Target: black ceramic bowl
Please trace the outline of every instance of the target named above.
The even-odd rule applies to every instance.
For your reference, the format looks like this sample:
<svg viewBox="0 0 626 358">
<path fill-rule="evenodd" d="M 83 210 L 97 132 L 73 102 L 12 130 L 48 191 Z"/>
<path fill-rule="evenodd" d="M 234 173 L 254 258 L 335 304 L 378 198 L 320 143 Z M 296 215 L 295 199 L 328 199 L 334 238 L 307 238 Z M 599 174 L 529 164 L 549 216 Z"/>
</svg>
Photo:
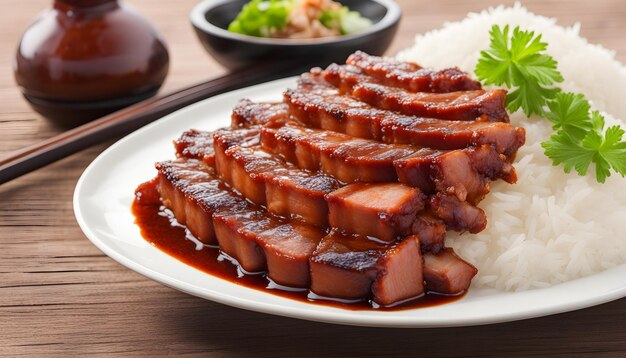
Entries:
<svg viewBox="0 0 626 358">
<path fill-rule="evenodd" d="M 329 38 L 309 39 L 279 39 L 255 37 L 229 32 L 227 27 L 248 0 L 205 0 L 195 6 L 190 15 L 191 21 L 196 32 L 205 49 L 220 63 L 231 70 L 268 60 L 293 61 L 301 61 L 307 64 L 322 66 L 332 62 L 344 62 L 348 55 L 357 50 L 361 50 L 374 55 L 382 55 L 390 44 L 396 32 L 401 13 L 399 6 L 392 0 L 340 0 L 339 2 L 369 19 L 375 24 L 365 31 L 357 34 Z"/>
</svg>

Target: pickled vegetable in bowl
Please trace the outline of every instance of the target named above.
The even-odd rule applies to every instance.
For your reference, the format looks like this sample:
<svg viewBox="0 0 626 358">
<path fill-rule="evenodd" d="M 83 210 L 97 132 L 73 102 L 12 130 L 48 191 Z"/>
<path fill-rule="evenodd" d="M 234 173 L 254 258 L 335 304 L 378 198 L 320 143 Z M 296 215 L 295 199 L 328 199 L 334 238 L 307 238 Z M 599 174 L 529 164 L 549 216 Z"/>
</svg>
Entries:
<svg viewBox="0 0 626 358">
<path fill-rule="evenodd" d="M 236 18 L 230 24 L 228 28 L 229 31 L 246 35 L 261 37 L 296 39 L 330 37 L 359 33 L 372 26 L 372 21 L 364 17 L 358 11 L 353 11 L 337 2 L 330 0 L 252 0 L 244 6 Z"/>
</svg>

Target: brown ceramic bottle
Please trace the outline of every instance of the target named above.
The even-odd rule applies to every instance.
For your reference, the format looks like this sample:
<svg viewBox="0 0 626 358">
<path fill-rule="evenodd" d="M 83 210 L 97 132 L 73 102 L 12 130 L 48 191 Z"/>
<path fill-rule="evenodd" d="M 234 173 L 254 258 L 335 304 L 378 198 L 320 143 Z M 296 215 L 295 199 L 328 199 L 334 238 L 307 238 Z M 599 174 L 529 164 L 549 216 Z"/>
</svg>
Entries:
<svg viewBox="0 0 626 358">
<path fill-rule="evenodd" d="M 74 126 L 150 97 L 158 91 L 168 72 L 169 58 L 165 45 L 155 28 L 134 10 L 115 0 L 55 0 L 52 9 L 43 12 L 24 33 L 17 50 L 14 70 L 16 79 L 25 97 L 37 111 L 63 125 Z"/>
</svg>

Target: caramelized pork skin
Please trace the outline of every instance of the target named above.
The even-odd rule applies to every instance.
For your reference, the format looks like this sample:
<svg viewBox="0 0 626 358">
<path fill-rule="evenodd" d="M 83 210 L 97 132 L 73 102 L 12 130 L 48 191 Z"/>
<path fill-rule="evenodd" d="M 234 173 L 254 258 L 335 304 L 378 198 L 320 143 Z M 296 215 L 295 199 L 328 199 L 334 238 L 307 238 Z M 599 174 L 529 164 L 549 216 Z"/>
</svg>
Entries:
<svg viewBox="0 0 626 358">
<path fill-rule="evenodd" d="M 203 161 L 206 164 L 213 167 L 215 166 L 215 154 L 213 140 L 215 132 L 211 131 L 200 131 L 193 129 L 184 132 L 174 143 L 177 157 L 181 158 L 196 159 Z M 248 129 L 235 132 L 229 137 L 231 142 L 235 141 L 239 145 L 246 147 L 257 145 L 259 144 L 259 130 L 256 126 Z M 221 129 L 220 132 L 228 131 L 228 129 Z"/>
<path fill-rule="evenodd" d="M 357 182 L 380 182 L 399 181 L 410 186 L 417 187 L 427 193 L 443 192 L 455 194 L 462 200 L 478 203 L 489 191 L 488 179 L 502 178 L 509 182 L 516 180 L 515 171 L 504 156 L 499 154 L 491 146 L 473 147 L 450 151 L 442 151 L 405 145 L 392 145 L 364 139 L 359 139 L 340 133 L 310 129 L 290 125 L 280 128 L 262 128 L 261 133 L 261 144 L 266 151 L 279 155 L 300 168 L 314 171 L 321 170 L 346 183 Z"/>
<path fill-rule="evenodd" d="M 380 182 L 397 181 L 398 177 L 394 165 L 394 160 L 405 157 L 415 152 L 414 148 L 399 145 L 391 146 L 374 141 L 355 138 L 338 132 L 316 130 L 293 126 L 287 126 L 280 128 L 263 128 L 261 132 L 261 144 L 265 150 L 281 156 L 290 162 L 296 164 L 299 168 L 316 171 L 321 170 L 346 183 L 357 182 Z"/>
<path fill-rule="evenodd" d="M 231 117 L 231 128 L 247 128 L 261 125 L 271 127 L 279 127 L 289 120 L 289 109 L 287 105 L 283 103 L 259 103 L 253 102 L 248 99 L 241 99 L 234 108 Z"/>
<path fill-rule="evenodd" d="M 483 210 L 464 201 L 460 201 L 456 196 L 438 193 L 428 198 L 427 206 L 430 212 L 443 221 L 448 229 L 461 232 L 466 231 L 475 234 L 485 229 L 487 224 L 486 214 Z"/>
<path fill-rule="evenodd" d="M 440 71 L 436 71 L 424 68 L 414 63 L 397 61 L 390 58 L 385 58 L 369 55 L 361 51 L 358 51 L 348 57 L 346 64 L 359 68 L 362 72 L 375 78 L 377 82 L 389 86 L 403 88 L 413 92 L 429 92 L 440 93 L 460 91 L 478 90 L 481 89 L 481 84 L 471 79 L 467 73 L 461 71 L 457 68 L 451 68 Z"/>
<path fill-rule="evenodd" d="M 506 90 L 482 90 L 462 91 L 443 93 L 413 92 L 394 87 L 390 87 L 377 83 L 354 66 L 332 64 L 323 71 L 324 79 L 338 88 L 342 93 L 350 95 L 377 108 L 395 111 L 408 115 L 437 118 L 449 120 L 472 121 L 485 114 L 492 121 L 508 122 L 508 115 L 505 109 Z"/>
<path fill-rule="evenodd" d="M 424 278 L 426 282 L 426 287 L 429 292 L 454 295 L 463 293 L 469 288 L 472 278 L 477 274 L 478 270 L 472 265 L 458 257 L 451 248 L 446 248 L 437 253 L 426 253 L 423 255 L 424 259 Z"/>
<path fill-rule="evenodd" d="M 409 144 L 438 149 L 460 149 L 470 146 L 478 146 L 486 144 L 494 145 L 497 151 L 509 157 L 514 155 L 525 140 L 525 132 L 523 128 L 517 128 L 509 123 L 491 122 L 488 117 L 483 115 L 472 121 L 453 121 L 431 118 L 408 116 L 372 107 L 368 104 L 340 94 L 337 89 L 333 88 L 314 71 L 304 74 L 299 79 L 298 89 L 285 91 L 284 100 L 288 104 L 293 117 L 310 127 L 344 133 L 356 137 L 381 141 L 388 143 Z"/>
<path fill-rule="evenodd" d="M 443 248 L 446 235 L 446 226 L 444 222 L 428 209 L 418 213 L 411 229 L 411 232 L 418 237 L 421 245 L 422 252 L 438 252 Z"/>
<path fill-rule="evenodd" d="M 216 155 L 216 167 L 221 179 L 228 183 L 247 198 L 257 204 L 266 206 L 269 211 L 278 215 L 297 218 L 307 223 L 320 227 L 328 226 L 328 206 L 323 196 L 342 186 L 339 181 L 322 174 L 305 172 L 273 155 L 263 151 L 260 147 L 245 147 L 236 145 L 232 138 L 237 136 L 235 131 L 215 133 L 214 144 Z"/>
<path fill-rule="evenodd" d="M 255 133 L 253 128 L 242 130 L 217 131 L 214 136 L 217 172 L 222 179 L 245 197 L 259 205 L 265 205 L 270 212 L 278 215 L 299 219 L 309 224 L 324 228 L 329 225 L 329 203 L 338 196 L 329 195 L 345 185 L 327 175 L 301 170 L 262 150 L 257 146 L 246 147 L 237 143 L 249 143 L 255 140 L 244 133 Z M 403 216 L 407 221 L 410 217 L 412 222 L 399 225 L 391 225 L 387 222 L 391 217 L 382 214 L 391 212 L 395 209 L 391 206 L 386 211 L 381 209 L 380 216 L 370 216 L 371 220 L 361 225 L 355 224 L 347 227 L 348 221 L 336 221 L 341 229 L 372 236 L 380 236 L 384 240 L 390 240 L 391 235 L 406 235 L 419 232 L 406 229 L 410 227 L 418 230 L 419 226 L 412 226 L 418 215 Z M 475 221 L 464 220 L 466 216 L 452 214 L 471 211 L 472 206 L 458 200 L 446 199 L 445 211 L 438 206 L 435 214 L 441 214 L 445 222 L 456 231 L 475 230 L 475 226 L 465 227 Z M 360 208 L 361 212 L 368 212 L 367 194 L 375 193 L 392 196 L 401 191 L 412 192 L 416 190 L 397 183 L 391 185 L 381 183 L 366 190 L 364 187 L 360 198 L 365 199 Z M 419 201 L 411 210 L 416 213 L 423 208 L 423 201 Z M 424 237 L 425 242 L 438 241 L 437 237 Z M 421 233 L 437 234 L 437 230 L 428 230 Z M 454 222 L 450 221 L 458 217 L 462 221 Z M 336 206 L 338 213 L 341 206 Z M 397 231 L 389 233 L 392 229 Z"/>
<path fill-rule="evenodd" d="M 205 243 L 210 244 L 219 244 L 221 250 L 236 260 L 245 271 L 252 272 L 267 270 L 269 278 L 282 285 L 292 287 L 308 287 L 310 282 L 308 259 L 325 233 L 314 227 L 273 217 L 265 211 L 230 191 L 222 183 L 213 169 L 196 160 L 179 159 L 173 162 L 162 162 L 157 164 L 158 171 L 157 184 L 163 205 L 171 209 L 179 222 L 184 223 L 192 234 Z"/>
<path fill-rule="evenodd" d="M 346 235 L 333 231 L 327 236 L 323 238 L 310 259 L 311 281 L 311 291 L 323 297 L 338 298 L 353 300 L 360 300 L 371 297 L 374 302 L 384 306 L 390 305 L 408 299 L 418 297 L 424 293 L 423 265 L 419 241 L 416 236 L 410 236 L 403 240 L 385 244 L 371 240 L 366 237 L 357 235 Z"/>
<path fill-rule="evenodd" d="M 214 165 L 213 136 L 213 132 L 195 130 L 195 128 L 184 132 L 178 139 L 174 140 L 174 144 L 177 156 L 177 157 L 203 160 L 209 165 Z"/>
</svg>

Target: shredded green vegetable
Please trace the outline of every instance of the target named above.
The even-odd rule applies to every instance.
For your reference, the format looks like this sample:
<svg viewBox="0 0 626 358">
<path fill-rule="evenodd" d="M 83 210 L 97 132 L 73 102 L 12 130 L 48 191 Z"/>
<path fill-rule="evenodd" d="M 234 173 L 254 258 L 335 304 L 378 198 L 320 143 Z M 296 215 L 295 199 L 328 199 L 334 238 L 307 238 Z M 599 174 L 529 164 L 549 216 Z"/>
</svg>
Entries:
<svg viewBox="0 0 626 358">
<path fill-rule="evenodd" d="M 360 15 L 362 14 L 355 11 L 350 11 L 349 7 L 343 6 L 338 10 L 326 10 L 320 15 L 319 20 L 326 28 L 339 28 L 342 35 L 347 35 L 361 32 L 372 26 L 371 20 Z"/>
<path fill-rule="evenodd" d="M 294 0 L 253 0 L 244 6 L 238 16 L 229 25 L 228 30 L 232 32 L 248 35 L 262 37 L 267 37 L 271 35 L 272 30 L 276 31 L 285 27 L 288 22 L 288 16 L 291 11 L 294 4 Z"/>
</svg>

